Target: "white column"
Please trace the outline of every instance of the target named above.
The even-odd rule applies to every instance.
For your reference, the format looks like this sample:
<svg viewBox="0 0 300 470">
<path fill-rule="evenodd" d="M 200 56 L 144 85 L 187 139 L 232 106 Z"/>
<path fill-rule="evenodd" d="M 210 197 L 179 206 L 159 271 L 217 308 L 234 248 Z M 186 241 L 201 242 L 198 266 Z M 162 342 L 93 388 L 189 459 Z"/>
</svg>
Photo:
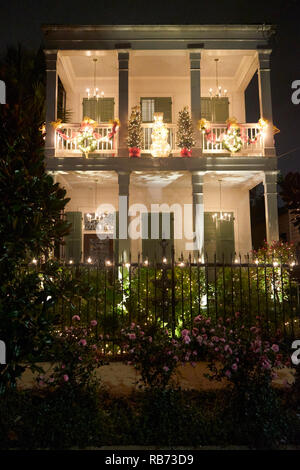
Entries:
<svg viewBox="0 0 300 470">
<path fill-rule="evenodd" d="M 45 149 L 45 153 L 46 157 L 55 157 L 55 131 L 51 123 L 51 122 L 56 120 L 57 116 L 57 51 L 45 51 L 46 61 L 46 132 Z"/>
<path fill-rule="evenodd" d="M 194 171 L 192 174 L 192 185 L 193 207 L 193 230 L 196 235 L 195 248 L 196 251 L 199 251 L 200 258 L 204 259 L 204 202 L 203 189 L 204 181 L 203 183 L 204 172 L 198 171 Z"/>
<path fill-rule="evenodd" d="M 130 176 L 130 172 L 118 172 L 119 196 L 119 256 L 120 262 L 123 258 L 124 262 L 129 261 L 130 253 L 130 240 L 128 236 L 128 229 L 129 219 L 128 215 L 129 203 L 129 194 Z"/>
<path fill-rule="evenodd" d="M 269 120 L 269 126 L 268 126 L 264 142 L 265 152 L 265 156 L 276 156 L 274 144 L 273 125 L 272 102 L 271 92 L 270 67 L 270 60 L 271 50 L 258 50 L 258 59 L 259 65 L 258 74 L 259 92 L 260 114 L 263 118 Z"/>
<path fill-rule="evenodd" d="M 264 186 L 265 208 L 266 228 L 267 242 L 271 243 L 279 240 L 278 213 L 277 192 L 277 171 L 264 172 Z"/>
<path fill-rule="evenodd" d="M 190 52 L 189 58 L 190 60 L 190 76 L 191 98 L 191 115 L 195 134 L 195 147 L 193 150 L 194 156 L 202 156 L 202 145 L 201 134 L 198 128 L 198 122 L 201 118 L 201 75 L 200 66 L 201 52 Z"/>
<path fill-rule="evenodd" d="M 128 146 L 126 142 L 127 134 L 128 112 L 128 83 L 129 61 L 129 52 L 118 52 L 119 70 L 119 113 L 120 125 L 118 139 L 118 156 L 128 156 Z"/>
</svg>

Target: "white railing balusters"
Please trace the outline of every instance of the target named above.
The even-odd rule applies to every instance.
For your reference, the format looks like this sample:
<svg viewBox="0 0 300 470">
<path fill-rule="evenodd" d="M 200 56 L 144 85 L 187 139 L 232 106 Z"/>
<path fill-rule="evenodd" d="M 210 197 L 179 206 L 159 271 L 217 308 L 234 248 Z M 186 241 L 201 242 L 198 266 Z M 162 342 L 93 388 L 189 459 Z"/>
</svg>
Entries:
<svg viewBox="0 0 300 470">
<path fill-rule="evenodd" d="M 264 149 L 263 140 L 259 133 L 259 128 L 257 124 L 245 123 L 247 124 L 240 124 L 241 132 L 243 134 L 250 140 L 253 140 L 253 142 L 244 142 L 241 150 L 236 155 L 250 155 L 263 156 Z M 212 123 L 210 129 L 212 136 L 209 140 L 204 132 L 202 135 L 202 145 L 203 153 L 220 153 L 224 154 L 229 153 L 222 145 L 222 135 L 226 132 L 227 128 L 225 124 L 216 124 Z M 255 140 L 257 135 L 257 140 Z"/>
</svg>

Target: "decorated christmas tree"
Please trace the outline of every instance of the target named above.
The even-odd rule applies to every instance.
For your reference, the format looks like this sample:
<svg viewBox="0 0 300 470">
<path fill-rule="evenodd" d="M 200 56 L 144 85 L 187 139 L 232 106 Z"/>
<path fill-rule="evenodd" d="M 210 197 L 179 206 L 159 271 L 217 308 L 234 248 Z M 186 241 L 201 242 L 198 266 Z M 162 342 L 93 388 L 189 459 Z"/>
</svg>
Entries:
<svg viewBox="0 0 300 470">
<path fill-rule="evenodd" d="M 128 134 L 127 143 L 129 148 L 130 156 L 135 156 L 140 157 L 140 150 L 143 145 L 143 139 L 142 118 L 139 106 L 134 106 L 132 109 L 130 119 L 128 122 Z"/>
<path fill-rule="evenodd" d="M 194 134 L 192 121 L 188 109 L 188 107 L 184 107 L 179 113 L 178 121 L 177 126 L 177 145 L 181 150 L 181 156 L 191 156 L 191 148 L 195 145 L 194 138 Z"/>
</svg>

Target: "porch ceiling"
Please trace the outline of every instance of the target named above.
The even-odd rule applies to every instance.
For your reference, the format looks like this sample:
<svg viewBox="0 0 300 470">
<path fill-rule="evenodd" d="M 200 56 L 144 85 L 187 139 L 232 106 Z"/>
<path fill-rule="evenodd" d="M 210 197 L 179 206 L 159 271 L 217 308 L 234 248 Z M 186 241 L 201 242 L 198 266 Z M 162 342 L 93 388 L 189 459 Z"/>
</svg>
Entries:
<svg viewBox="0 0 300 470">
<path fill-rule="evenodd" d="M 130 51 L 130 75 L 133 77 L 177 77 L 189 77 L 189 51 L 176 50 L 172 51 L 164 50 L 140 50 L 140 51 Z M 98 79 L 105 78 L 113 78 L 117 79 L 118 67 L 117 51 L 105 51 L 101 50 L 93 51 L 88 50 L 78 51 L 60 51 L 59 56 L 64 69 L 73 80 L 92 80 L 94 72 L 94 65 L 92 59 L 98 57 L 97 70 L 97 75 Z M 250 50 L 203 50 L 201 57 L 201 74 L 203 80 L 215 79 L 215 65 L 214 58 L 220 58 L 218 74 L 220 79 L 236 79 L 250 68 L 256 67 L 256 51 Z"/>
</svg>

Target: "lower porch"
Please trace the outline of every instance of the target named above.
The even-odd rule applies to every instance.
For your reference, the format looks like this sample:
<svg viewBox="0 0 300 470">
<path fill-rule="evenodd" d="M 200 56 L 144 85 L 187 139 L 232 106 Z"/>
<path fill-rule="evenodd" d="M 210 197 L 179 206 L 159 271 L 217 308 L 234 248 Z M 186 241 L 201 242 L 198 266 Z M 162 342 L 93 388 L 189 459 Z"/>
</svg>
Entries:
<svg viewBox="0 0 300 470">
<path fill-rule="evenodd" d="M 245 257 L 252 249 L 249 191 L 258 184 L 266 181 L 265 172 L 259 171 L 161 171 L 133 171 L 129 172 L 78 170 L 69 171 L 57 170 L 55 174 L 56 181 L 66 188 L 70 201 L 66 207 L 65 215 L 72 224 L 71 234 L 67 238 L 59 256 L 68 263 L 80 263 L 103 264 L 107 261 L 129 261 L 136 262 L 140 259 L 159 262 L 165 257 L 169 262 L 174 249 L 174 260 L 187 259 L 191 255 L 193 260 L 201 256 L 202 260 L 222 262 L 224 256 L 228 263 L 236 256 Z M 276 226 L 277 213 L 271 212 L 271 205 L 266 203 L 266 220 Z"/>
</svg>

